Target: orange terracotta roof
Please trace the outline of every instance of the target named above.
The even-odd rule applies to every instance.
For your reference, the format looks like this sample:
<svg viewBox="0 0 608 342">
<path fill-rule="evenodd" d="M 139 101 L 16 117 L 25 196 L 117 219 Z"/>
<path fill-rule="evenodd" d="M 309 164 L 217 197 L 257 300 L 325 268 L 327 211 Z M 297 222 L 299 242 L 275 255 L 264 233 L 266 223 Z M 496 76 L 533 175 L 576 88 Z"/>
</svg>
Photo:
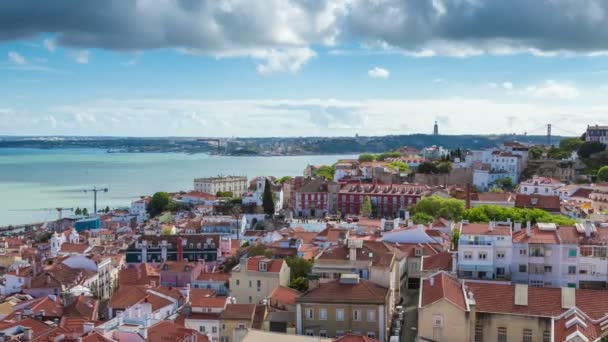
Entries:
<svg viewBox="0 0 608 342">
<path fill-rule="evenodd" d="M 345 335 L 335 339 L 334 342 L 378 342 L 378 340 L 366 336 L 360 335 L 349 334 Z"/>
<path fill-rule="evenodd" d="M 53 328 L 46 324 L 41 321 L 31 318 L 28 318 L 17 321 L 18 320 L 10 321 L 5 321 L 7 320 L 0 321 L 0 330 L 4 330 L 19 326 L 24 327 L 28 327 L 32 329 L 33 338 L 35 339 L 40 336 L 52 329 Z"/>
<path fill-rule="evenodd" d="M 270 259 L 270 260 L 265 257 L 261 256 L 255 256 L 257 257 L 252 257 L 247 260 L 247 271 L 259 271 L 259 265 L 262 261 L 267 263 L 266 269 L 266 273 L 276 273 L 280 272 L 282 266 L 284 261 L 281 259 Z"/>
<path fill-rule="evenodd" d="M 89 320 L 96 320 L 98 315 L 98 311 L 99 301 L 91 297 L 81 296 L 77 296 L 73 303 L 65 308 L 65 317 L 76 317 L 83 318 Z"/>
<path fill-rule="evenodd" d="M 61 246 L 60 252 L 66 253 L 70 253 L 83 254 L 89 247 L 88 245 L 84 244 L 64 243 Z"/>
<path fill-rule="evenodd" d="M 555 212 L 560 212 L 560 200 L 559 196 L 530 195 L 524 194 L 517 194 L 515 202 L 515 207 L 518 208 L 541 209 L 548 211 Z"/>
<path fill-rule="evenodd" d="M 302 295 L 299 291 L 287 287 L 281 286 L 277 286 L 272 292 L 270 296 L 271 301 L 283 304 L 294 305 L 296 304 L 296 298 Z"/>
<path fill-rule="evenodd" d="M 339 279 L 319 285 L 319 287 L 309 290 L 296 300 L 296 302 L 331 303 L 385 303 L 388 289 L 379 286 L 366 280 L 361 279 L 357 284 L 342 284 Z"/>
<path fill-rule="evenodd" d="M 228 304 L 222 314 L 221 319 L 244 319 L 253 320 L 256 308 L 256 304 Z"/>
<path fill-rule="evenodd" d="M 193 336 L 197 342 L 208 342 L 209 340 L 207 336 L 201 334 L 195 330 L 186 328 L 167 320 L 163 320 L 148 329 L 148 335 L 147 342 L 167 342 L 191 340 Z"/>
<path fill-rule="evenodd" d="M 530 229 L 530 236 L 527 236 L 525 228 L 519 231 L 513 233 L 512 240 L 513 238 L 513 243 L 525 243 L 548 244 L 558 244 L 560 243 L 557 231 L 540 230 L 536 225 Z"/>
<path fill-rule="evenodd" d="M 440 300 L 445 299 L 449 301 L 462 310 L 466 311 L 467 309 L 464 294 L 461 283 L 457 280 L 443 272 L 440 272 L 428 278 L 424 279 L 421 288 L 421 306 L 423 307 L 434 303 Z M 431 277 L 434 279 L 431 281 Z"/>
<path fill-rule="evenodd" d="M 468 235 L 501 235 L 506 236 L 511 235 L 511 227 L 502 225 L 496 225 L 491 231 L 490 228 L 489 223 L 470 223 L 468 224 L 462 224 L 461 234 Z"/>
<path fill-rule="evenodd" d="M 201 281 L 218 282 L 224 282 L 229 281 L 230 277 L 230 274 L 226 273 L 221 273 L 215 272 L 217 273 L 202 273 L 198 276 L 197 280 Z"/>
<path fill-rule="evenodd" d="M 422 267 L 423 271 L 437 271 L 442 270 L 450 272 L 452 269 L 453 258 L 452 253 L 445 251 L 438 254 L 427 256 L 422 257 Z"/>
<path fill-rule="evenodd" d="M 190 289 L 190 302 L 192 307 L 201 308 L 225 308 L 228 298 L 226 297 L 216 297 L 213 292 L 205 289 Z"/>
</svg>

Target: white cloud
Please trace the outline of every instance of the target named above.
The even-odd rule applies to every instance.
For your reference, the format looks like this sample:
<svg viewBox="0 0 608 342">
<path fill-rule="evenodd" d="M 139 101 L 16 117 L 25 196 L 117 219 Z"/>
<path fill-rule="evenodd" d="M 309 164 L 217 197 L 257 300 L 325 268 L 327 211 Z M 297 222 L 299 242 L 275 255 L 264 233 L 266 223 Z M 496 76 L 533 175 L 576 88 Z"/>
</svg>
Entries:
<svg viewBox="0 0 608 342">
<path fill-rule="evenodd" d="M 74 52 L 72 55 L 74 61 L 80 64 L 88 64 L 89 62 L 89 60 L 90 54 L 88 50 L 79 50 L 81 51 Z"/>
<path fill-rule="evenodd" d="M 435 78 L 433 81 L 433 83 L 440 84 L 440 83 L 444 83 L 446 82 L 445 79 L 441 78 Z"/>
<path fill-rule="evenodd" d="M 538 86 L 531 86 L 524 89 L 524 93 L 540 99 L 558 99 L 571 100 L 577 98 L 580 94 L 579 90 L 575 87 L 571 85 L 557 82 L 553 80 L 546 80 L 542 85 Z"/>
<path fill-rule="evenodd" d="M 56 43 L 55 39 L 51 38 L 46 38 L 45 40 L 44 38 L 43 44 L 46 49 L 51 52 L 54 52 L 56 49 Z"/>
<path fill-rule="evenodd" d="M 512 82 L 503 82 L 501 85 L 503 89 L 508 90 L 513 90 L 514 86 Z"/>
<path fill-rule="evenodd" d="M 309 48 L 306 47 L 302 48 L 286 49 L 280 50 L 274 49 L 258 51 L 253 53 L 252 56 L 263 61 L 257 65 L 257 70 L 260 74 L 265 75 L 278 72 L 284 72 L 286 71 L 294 73 L 300 70 L 302 66 L 312 58 L 316 56 L 316 52 Z"/>
<path fill-rule="evenodd" d="M 390 74 L 390 72 L 386 69 L 379 67 L 374 67 L 368 71 L 368 75 L 372 78 L 380 78 L 385 79 L 389 78 Z"/>
<path fill-rule="evenodd" d="M 9 62 L 10 62 L 16 65 L 25 65 L 27 64 L 27 60 L 23 56 L 18 53 L 14 51 L 10 51 L 8 52 L 8 56 Z"/>
</svg>

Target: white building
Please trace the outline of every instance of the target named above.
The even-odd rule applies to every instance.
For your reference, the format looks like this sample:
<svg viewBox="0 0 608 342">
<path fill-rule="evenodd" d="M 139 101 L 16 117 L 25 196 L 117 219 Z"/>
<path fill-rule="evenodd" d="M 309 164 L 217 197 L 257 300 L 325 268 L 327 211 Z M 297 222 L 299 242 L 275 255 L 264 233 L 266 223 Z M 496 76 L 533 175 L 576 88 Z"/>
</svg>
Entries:
<svg viewBox="0 0 608 342">
<path fill-rule="evenodd" d="M 56 257 L 59 253 L 61 251 L 61 247 L 64 243 L 68 242 L 74 244 L 79 244 L 79 235 L 74 228 L 72 229 L 68 237 L 63 233 L 62 234 L 54 233 L 50 240 L 51 248 L 51 253 L 50 251 L 52 257 Z"/>
<path fill-rule="evenodd" d="M 146 209 L 149 202 L 149 200 L 145 198 L 141 198 L 143 199 L 132 201 L 129 209 L 129 213 L 136 216 L 137 218 L 137 223 L 142 223 L 146 221 L 149 217 Z"/>
<path fill-rule="evenodd" d="M 232 192 L 236 196 L 242 196 L 247 190 L 248 185 L 247 182 L 247 178 L 243 176 L 219 176 L 215 177 L 199 178 L 194 180 L 194 191 L 203 192 L 211 194 L 217 194 L 217 192 Z"/>
<path fill-rule="evenodd" d="M 265 189 L 266 181 L 268 178 L 275 203 L 275 212 L 283 208 L 283 191 L 281 186 L 273 183 L 272 179 L 265 177 L 257 177 L 255 180 L 255 189 L 248 192 L 243 196 L 242 201 L 243 205 L 254 204 L 260 208 L 263 204 L 263 196 Z"/>
<path fill-rule="evenodd" d="M 512 184 L 518 184 L 520 173 L 523 168 L 522 157 L 519 155 L 508 152 L 493 151 L 488 160 L 485 153 L 479 155 L 489 162 L 485 163 L 479 163 L 473 164 L 474 169 L 473 174 L 473 183 L 476 188 L 481 191 L 486 191 L 494 185 L 498 179 L 509 178 L 511 179 Z"/>
<path fill-rule="evenodd" d="M 458 277 L 480 279 L 507 279 L 510 275 L 511 271 L 512 249 L 512 226 L 511 222 L 501 223 L 497 222 L 483 223 L 465 223 L 461 223 L 458 250 Z"/>
<path fill-rule="evenodd" d="M 534 178 L 523 181 L 519 184 L 519 193 L 524 194 L 557 195 L 561 195 L 559 189 L 567 185 L 560 181 L 547 177 L 532 176 Z"/>
<path fill-rule="evenodd" d="M 594 141 L 601 142 L 607 144 L 608 144 L 608 126 L 602 126 L 596 125 L 594 126 L 589 126 L 587 127 L 586 136 L 586 141 L 591 142 L 589 141 Z"/>
</svg>

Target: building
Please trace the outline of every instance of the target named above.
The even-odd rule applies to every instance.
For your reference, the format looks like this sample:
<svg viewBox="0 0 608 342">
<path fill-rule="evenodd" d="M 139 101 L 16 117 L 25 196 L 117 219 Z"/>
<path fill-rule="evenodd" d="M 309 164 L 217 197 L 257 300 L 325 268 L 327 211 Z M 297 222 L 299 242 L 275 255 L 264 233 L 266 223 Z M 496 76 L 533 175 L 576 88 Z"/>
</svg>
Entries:
<svg viewBox="0 0 608 342">
<path fill-rule="evenodd" d="M 248 192 L 243 196 L 242 201 L 243 205 L 255 205 L 259 207 L 263 207 L 263 196 L 265 189 L 266 181 L 267 179 L 270 185 L 272 194 L 275 201 L 275 211 L 278 211 L 282 209 L 284 204 L 284 195 L 282 187 L 280 184 L 275 184 L 273 178 L 269 177 L 257 177 L 250 183 L 252 183 Z"/>
<path fill-rule="evenodd" d="M 135 201 L 132 201 L 129 210 L 129 214 L 136 216 L 137 223 L 142 223 L 146 221 L 149 217 L 148 213 L 147 212 L 147 206 L 149 202 L 149 198 L 145 197 Z"/>
<path fill-rule="evenodd" d="M 417 337 L 422 340 L 441 341 L 548 341 L 560 341 L 571 342 L 603 340 L 608 333 L 605 327 L 608 322 L 608 315 L 604 309 L 608 304 L 608 291 L 578 290 L 570 288 L 541 288 L 520 284 L 512 284 L 501 282 L 483 282 L 467 280 L 459 280 L 444 272 L 438 272 L 424 279 L 419 296 Z"/>
<path fill-rule="evenodd" d="M 597 125 L 593 126 L 589 126 L 587 127 L 586 136 L 586 141 L 590 142 L 593 141 L 601 142 L 607 144 L 608 144 L 608 126 L 602 126 Z"/>
<path fill-rule="evenodd" d="M 359 334 L 385 342 L 387 338 L 390 321 L 389 290 L 366 280 L 360 279 L 357 274 L 344 274 L 337 280 L 323 284 L 309 290 L 296 300 L 296 318 L 297 334 L 311 336 L 338 338 L 348 333 Z"/>
<path fill-rule="evenodd" d="M 266 308 L 264 305 L 248 304 L 228 304 L 220 317 L 221 330 L 220 331 L 220 342 L 240 342 L 240 336 L 239 332 L 250 328 L 261 329 L 266 313 Z"/>
<path fill-rule="evenodd" d="M 566 186 L 566 184 L 558 180 L 549 177 L 545 177 L 533 176 L 533 178 L 525 181 L 522 181 L 519 185 L 519 193 L 529 195 L 533 194 L 546 195 L 560 195 L 561 193 L 560 189 Z"/>
<path fill-rule="evenodd" d="M 223 296 L 228 295 L 229 290 L 225 284 L 229 284 L 230 278 L 230 274 L 226 273 L 208 273 L 207 272 L 199 274 L 198 278 L 192 281 L 192 287 L 195 289 L 205 289 L 212 290 L 219 295 Z"/>
<path fill-rule="evenodd" d="M 338 194 L 338 208 L 342 214 L 360 215 L 364 197 L 369 197 L 372 204 L 372 211 L 379 217 L 405 217 L 405 213 L 409 207 L 415 204 L 424 196 L 429 194 L 431 189 L 429 186 L 416 184 L 364 184 L 356 183 L 343 185 Z"/>
<path fill-rule="evenodd" d="M 261 256 L 242 259 L 240 263 L 233 268 L 230 280 L 230 286 L 231 296 L 235 297 L 238 303 L 257 304 L 268 298 L 274 289 L 278 286 L 288 286 L 290 278 L 290 271 L 289 267 L 285 261 L 281 259 L 268 259 Z"/>
<path fill-rule="evenodd" d="M 336 183 L 319 178 L 315 178 L 308 181 L 306 184 L 295 190 L 295 206 L 294 208 L 296 216 L 301 217 L 323 217 L 329 214 L 336 212 L 336 196 L 340 186 Z"/>
<path fill-rule="evenodd" d="M 210 342 L 220 342 L 220 318 L 226 307 L 230 302 L 228 297 L 217 297 L 209 294 L 208 290 L 191 289 L 188 303 L 183 309 L 184 327 L 195 330 L 207 336 Z"/>
<path fill-rule="evenodd" d="M 207 235 L 145 235 L 141 236 L 135 241 L 130 244 L 125 253 L 127 263 L 153 262 L 176 261 L 194 261 L 203 260 L 207 262 L 211 262 L 216 261 L 221 254 L 219 241 L 220 237 L 216 234 L 211 234 Z"/>
<path fill-rule="evenodd" d="M 463 278 L 486 279 L 509 279 L 511 272 L 512 248 L 512 226 L 511 222 L 501 223 L 497 222 L 483 223 L 470 223 L 462 222 L 460 229 L 460 234 L 458 246 L 458 276 Z"/>
<path fill-rule="evenodd" d="M 198 262 L 178 261 L 166 261 L 161 266 L 159 271 L 160 285 L 164 286 L 181 287 L 185 287 L 193 283 L 201 273 L 203 269 L 203 264 Z"/>
<path fill-rule="evenodd" d="M 515 207 L 525 209 L 540 209 L 548 212 L 557 214 L 561 212 L 561 202 L 559 196 L 551 195 L 547 196 L 535 194 L 529 195 L 521 194 L 517 194 L 515 201 Z"/>
<path fill-rule="evenodd" d="M 475 193 L 471 194 L 470 202 L 472 207 L 477 207 L 485 205 L 492 205 L 506 207 L 514 207 L 515 203 L 516 195 L 512 193 L 508 192 L 497 193 L 495 192 L 484 192 L 480 193 Z"/>
<path fill-rule="evenodd" d="M 196 178 L 194 181 L 194 191 L 207 193 L 210 194 L 216 194 L 219 192 L 232 192 L 234 196 L 242 196 L 247 190 L 247 178 L 243 176 L 216 176 L 218 177 Z"/>
</svg>

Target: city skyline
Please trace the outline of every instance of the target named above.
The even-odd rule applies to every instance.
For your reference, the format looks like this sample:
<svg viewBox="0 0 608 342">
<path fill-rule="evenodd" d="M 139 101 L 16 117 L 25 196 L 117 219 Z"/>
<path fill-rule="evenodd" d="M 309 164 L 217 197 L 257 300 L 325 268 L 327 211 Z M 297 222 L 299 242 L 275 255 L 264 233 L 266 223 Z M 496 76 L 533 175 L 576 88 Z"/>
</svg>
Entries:
<svg viewBox="0 0 608 342">
<path fill-rule="evenodd" d="M 542 133 L 547 122 L 560 127 L 553 134 L 583 132 L 588 124 L 605 124 L 608 62 L 606 4 L 590 0 L 579 6 L 570 1 L 489 3 L 437 0 L 423 4 L 406 1 L 322 1 L 313 5 L 299 1 L 278 0 L 264 4 L 242 1 L 216 2 L 194 1 L 170 2 L 123 1 L 88 4 L 76 8 L 64 0 L 42 5 L 34 1 L 4 2 L 0 7 L 0 135 L 209 136 L 336 136 L 432 133 L 434 120 L 438 122 L 441 134 Z"/>
</svg>

